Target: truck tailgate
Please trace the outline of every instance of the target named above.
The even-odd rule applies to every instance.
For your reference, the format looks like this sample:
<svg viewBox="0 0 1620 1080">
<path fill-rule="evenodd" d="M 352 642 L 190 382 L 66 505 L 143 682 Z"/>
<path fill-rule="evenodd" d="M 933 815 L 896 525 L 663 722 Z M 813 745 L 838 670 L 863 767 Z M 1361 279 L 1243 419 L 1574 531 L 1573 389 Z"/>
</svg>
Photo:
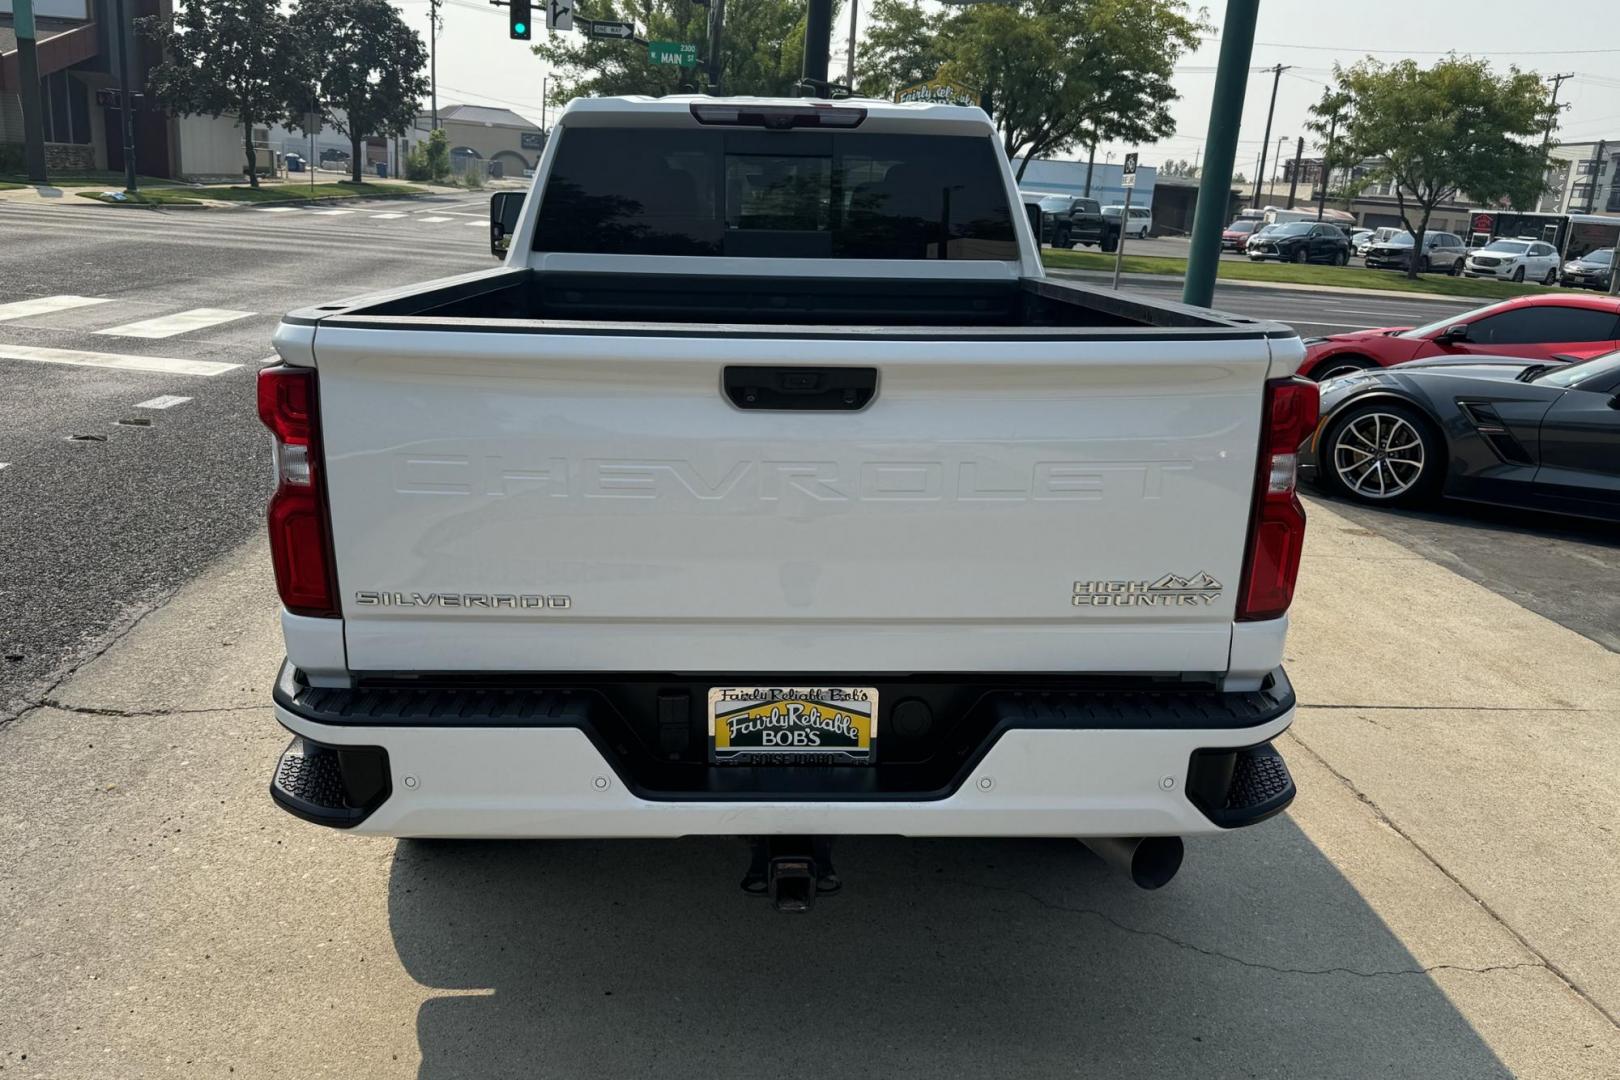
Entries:
<svg viewBox="0 0 1620 1080">
<path fill-rule="evenodd" d="M 348 667 L 357 671 L 777 671 L 828 672 L 891 671 L 1224 672 L 1254 482 L 1268 346 L 1263 338 L 1161 340 L 1158 334 L 1020 340 L 994 333 L 894 340 L 854 328 L 835 337 L 731 327 L 713 332 L 509 333 L 464 329 L 365 329 L 322 323 L 314 342 Z M 877 395 L 858 412 L 739 409 L 721 389 L 727 365 L 875 368 Z"/>
</svg>

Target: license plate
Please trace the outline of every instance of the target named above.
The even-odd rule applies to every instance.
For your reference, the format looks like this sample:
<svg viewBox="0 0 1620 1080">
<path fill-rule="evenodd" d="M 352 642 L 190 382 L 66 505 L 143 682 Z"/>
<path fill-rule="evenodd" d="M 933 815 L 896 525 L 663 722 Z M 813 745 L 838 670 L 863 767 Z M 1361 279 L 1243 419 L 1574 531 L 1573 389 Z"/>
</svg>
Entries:
<svg viewBox="0 0 1620 1080">
<path fill-rule="evenodd" d="M 874 755 L 878 694 L 874 687 L 716 687 L 709 691 L 709 732 L 711 759 L 716 764 L 760 765 L 871 764 Z"/>
</svg>

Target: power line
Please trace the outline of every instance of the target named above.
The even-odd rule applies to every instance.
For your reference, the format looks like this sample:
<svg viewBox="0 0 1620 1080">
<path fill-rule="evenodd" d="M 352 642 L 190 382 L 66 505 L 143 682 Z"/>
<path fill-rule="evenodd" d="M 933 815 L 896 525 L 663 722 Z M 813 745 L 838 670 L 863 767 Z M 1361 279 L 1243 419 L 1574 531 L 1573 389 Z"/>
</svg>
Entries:
<svg viewBox="0 0 1620 1080">
<path fill-rule="evenodd" d="M 1461 49 L 1431 50 L 1400 49 L 1383 47 L 1371 48 L 1360 48 L 1348 46 L 1256 41 L 1254 45 L 1273 48 L 1349 53 L 1386 53 L 1406 55 L 1434 55 L 1441 56 L 1454 54 L 1476 56 L 1583 55 L 1620 53 L 1620 48 L 1533 50 L 1499 50 L 1477 51 Z M 1207 40 L 1218 40 L 1218 35 L 1209 35 Z"/>
</svg>

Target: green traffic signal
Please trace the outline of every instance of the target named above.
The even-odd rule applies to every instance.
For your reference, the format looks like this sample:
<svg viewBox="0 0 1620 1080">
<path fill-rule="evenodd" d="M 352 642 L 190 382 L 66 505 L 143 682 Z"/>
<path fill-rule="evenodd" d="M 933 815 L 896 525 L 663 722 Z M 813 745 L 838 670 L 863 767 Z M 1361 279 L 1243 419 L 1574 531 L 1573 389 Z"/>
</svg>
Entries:
<svg viewBox="0 0 1620 1080">
<path fill-rule="evenodd" d="M 515 23 L 513 26 L 513 30 L 520 35 L 527 33 L 527 25 L 521 21 Z"/>
</svg>

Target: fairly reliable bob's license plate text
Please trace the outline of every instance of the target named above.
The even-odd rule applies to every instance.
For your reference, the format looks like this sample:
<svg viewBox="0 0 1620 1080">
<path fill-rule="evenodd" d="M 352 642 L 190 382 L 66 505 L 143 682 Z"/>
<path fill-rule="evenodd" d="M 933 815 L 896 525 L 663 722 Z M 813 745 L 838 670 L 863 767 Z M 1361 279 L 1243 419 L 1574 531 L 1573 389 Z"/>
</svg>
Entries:
<svg viewBox="0 0 1620 1080">
<path fill-rule="evenodd" d="M 756 765 L 865 764 L 872 762 L 875 742 L 878 695 L 876 688 L 812 687 L 714 687 L 709 692 L 709 728 L 711 760 L 718 764 Z"/>
</svg>

